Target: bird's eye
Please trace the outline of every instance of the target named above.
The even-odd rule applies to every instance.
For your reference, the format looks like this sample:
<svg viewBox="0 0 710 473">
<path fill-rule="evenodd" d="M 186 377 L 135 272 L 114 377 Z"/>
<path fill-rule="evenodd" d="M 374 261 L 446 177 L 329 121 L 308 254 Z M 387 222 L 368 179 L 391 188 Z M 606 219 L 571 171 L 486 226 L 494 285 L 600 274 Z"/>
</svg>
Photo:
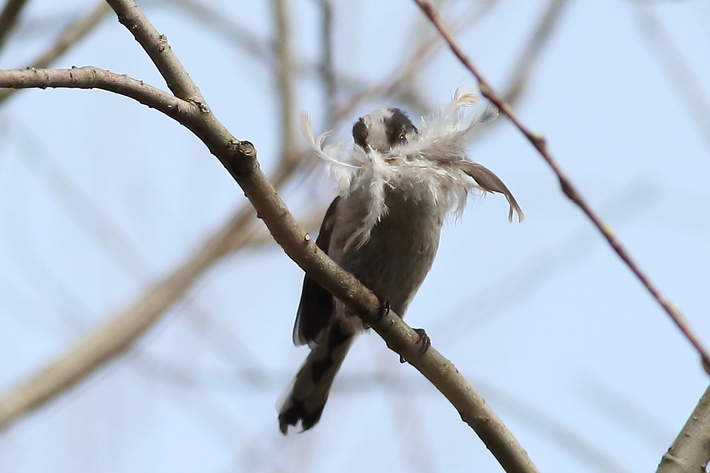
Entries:
<svg viewBox="0 0 710 473">
<path fill-rule="evenodd" d="M 398 138 L 399 142 L 400 143 L 402 144 L 407 142 L 406 132 L 401 132 Z"/>
</svg>

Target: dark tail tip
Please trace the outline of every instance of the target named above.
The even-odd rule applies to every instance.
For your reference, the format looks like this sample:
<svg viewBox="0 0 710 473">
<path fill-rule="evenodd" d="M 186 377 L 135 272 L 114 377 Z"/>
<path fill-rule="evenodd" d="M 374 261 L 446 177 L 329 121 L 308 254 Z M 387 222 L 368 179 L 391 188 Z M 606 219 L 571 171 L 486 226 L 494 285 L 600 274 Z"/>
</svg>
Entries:
<svg viewBox="0 0 710 473">
<path fill-rule="evenodd" d="M 311 412 L 307 411 L 302 401 L 298 401 L 292 400 L 290 407 L 280 413 L 278 418 L 280 431 L 285 435 L 288 433 L 289 426 L 296 426 L 300 422 L 302 428 L 302 432 L 306 431 L 313 427 L 319 420 L 322 414 L 325 404 L 316 409 Z"/>
</svg>

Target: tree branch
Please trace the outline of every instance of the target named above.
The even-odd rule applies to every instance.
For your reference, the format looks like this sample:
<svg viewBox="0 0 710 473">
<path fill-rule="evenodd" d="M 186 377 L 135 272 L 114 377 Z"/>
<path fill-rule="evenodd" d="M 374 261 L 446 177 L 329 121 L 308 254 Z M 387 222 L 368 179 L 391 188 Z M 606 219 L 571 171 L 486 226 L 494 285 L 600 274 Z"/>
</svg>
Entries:
<svg viewBox="0 0 710 473">
<path fill-rule="evenodd" d="M 663 456 L 656 473 L 698 473 L 705 472 L 710 459 L 710 386 L 705 392 L 685 425 L 669 449 Z"/>
<path fill-rule="evenodd" d="M 30 379 L 0 397 L 0 428 L 6 427 L 9 423 L 47 401 L 84 378 L 116 354 L 122 352 L 162 314 L 192 283 L 214 260 L 228 251 L 227 242 L 231 236 L 231 225 L 207 241 L 199 252 L 177 271 L 148 291 L 120 314 L 88 335 L 66 354 L 60 357 Z M 237 225 L 238 221 L 233 221 L 232 225 Z"/>
<path fill-rule="evenodd" d="M 563 193 L 582 210 L 602 234 L 612 248 L 631 270 L 671 319 L 699 354 L 704 370 L 710 375 L 710 355 L 692 330 L 682 314 L 671 301 L 666 298 L 649 278 L 634 261 L 614 233 L 612 228 L 603 222 L 584 199 L 571 180 L 565 175 L 560 166 L 552 156 L 547 147 L 546 141 L 543 136 L 533 132 L 525 126 L 509 104 L 491 87 L 489 83 L 459 46 L 454 38 L 443 23 L 432 5 L 426 0 L 414 0 L 446 41 L 454 54 L 459 60 L 474 76 L 478 80 L 480 93 L 498 107 L 525 136 L 529 140 L 552 169 L 559 181 Z"/>
<path fill-rule="evenodd" d="M 289 256 L 315 280 L 335 296 L 364 316 L 379 312 L 380 303 L 375 295 L 323 253 L 299 226 L 259 167 L 255 149 L 250 142 L 236 140 L 212 114 L 186 72 L 172 52 L 164 36 L 159 35 L 131 0 L 107 0 L 116 11 L 121 22 L 125 24 L 148 53 L 175 94 L 189 102 L 174 100 L 163 102 L 165 93 L 128 78 L 121 81 L 109 73 L 102 74 L 95 68 L 87 68 L 80 76 L 88 76 L 101 88 L 123 94 L 159 109 L 194 132 L 220 161 L 240 185 L 274 238 Z M 419 334 L 391 312 L 371 323 L 374 330 L 384 338 L 388 346 L 413 365 L 444 394 L 459 412 L 463 420 L 473 428 L 508 472 L 538 472 L 527 454 L 497 416 L 451 363 L 433 348 L 420 355 Z M 98 347 L 92 344 L 80 346 L 73 371 L 63 378 L 71 385 L 99 365 L 86 365 L 90 354 L 102 349 L 106 358 L 122 348 L 115 344 Z M 48 71 L 29 70 L 30 79 L 20 80 L 16 77 L 21 71 L 10 71 L 5 79 L 15 86 L 26 87 L 31 78 L 38 82 L 44 78 L 47 86 L 60 86 L 59 81 L 51 82 Z M 198 272 L 200 264 L 196 263 L 187 270 L 178 272 L 166 282 L 184 289 Z M 81 87 L 74 70 L 62 72 L 66 87 Z M 23 398 L 24 391 L 8 399 L 20 407 L 20 413 L 32 407 Z M 141 301 L 137 308 L 165 305 L 165 297 Z M 54 364 L 47 375 L 54 374 Z M 4 76 L 0 71 L 0 86 Z M 6 402 L 2 411 L 9 410 Z M 52 393 L 45 389 L 46 397 Z"/>
<path fill-rule="evenodd" d="M 113 0 L 106 0 L 117 15 L 119 22 L 127 28 L 148 55 L 166 82 L 169 89 L 179 98 L 205 107 L 203 98 L 199 90 L 169 45 L 166 36 L 158 33 L 139 8 L 133 1 Z"/>
<path fill-rule="evenodd" d="M 141 103 L 157 110 L 179 121 L 185 117 L 199 112 L 196 106 L 154 87 L 136 79 L 91 66 L 67 69 L 38 69 L 34 68 L 11 70 L 0 70 L 0 87 L 16 89 L 37 88 L 43 89 L 49 88 L 101 89 L 129 97 Z"/>
</svg>

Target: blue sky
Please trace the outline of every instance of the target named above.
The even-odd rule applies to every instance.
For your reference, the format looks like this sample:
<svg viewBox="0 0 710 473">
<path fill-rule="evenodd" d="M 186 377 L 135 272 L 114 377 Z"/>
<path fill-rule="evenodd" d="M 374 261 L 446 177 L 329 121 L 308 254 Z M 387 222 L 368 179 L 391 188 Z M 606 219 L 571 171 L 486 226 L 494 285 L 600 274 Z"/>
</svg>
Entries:
<svg viewBox="0 0 710 473">
<path fill-rule="evenodd" d="M 0 433 L 0 471 L 211 472 L 246 471 L 501 471 L 494 459 L 448 403 L 411 366 L 401 365 L 376 334 L 363 335 L 346 361 L 319 425 L 307 433 L 282 437 L 277 428 L 275 402 L 308 351 L 293 347 L 290 336 L 303 273 L 273 244 L 231 254 L 209 269 L 134 347 L 67 392 Z M 433 344 L 471 380 L 520 440 L 542 472 L 652 472 L 708 385 L 696 353 L 578 210 L 563 196 L 553 175 L 527 141 L 502 117 L 472 148 L 469 155 L 502 177 L 527 215 L 524 224 L 507 223 L 507 202 L 497 195 L 471 199 L 462 220 L 446 225 L 435 266 L 406 314 L 409 325 L 426 328 Z M 178 266 L 245 201 L 241 190 L 199 141 L 173 121 L 126 98 L 99 91 L 40 90 L 20 92 L 0 108 L 0 389 L 6 391 L 73 345 L 88 329 L 109 319 Z M 708 127 L 710 8 L 702 2 L 569 1 L 516 107 L 526 124 L 545 135 L 554 156 L 660 289 L 681 309 L 700 338 L 710 345 L 710 291 L 710 189 L 710 131 Z M 271 68 L 227 41 L 218 28 L 201 23 L 170 2 L 149 2 L 144 11 L 168 40 L 218 117 L 236 137 L 254 142 L 265 171 L 274 170 L 279 153 L 278 107 Z M 413 26 L 421 17 L 414 3 L 402 1 L 335 2 L 335 65 L 343 73 L 373 85 L 387 78 L 416 42 Z M 496 88 L 503 89 L 547 2 L 501 0 L 459 38 L 463 47 Z M 55 66 L 93 65 L 165 86 L 132 36 L 111 16 Z M 92 7 L 93 2 L 33 0 L 24 17 L 25 25 L 0 54 L 0 68 L 20 67 L 49 43 L 65 20 Z M 417 90 L 430 106 L 445 105 L 457 87 L 475 89 L 475 82 L 447 50 L 418 73 Z M 291 181 L 281 193 L 297 217 L 321 211 L 335 192 L 331 178 L 323 169 Z M 317 2 L 302 0 L 290 4 L 296 57 L 312 61 L 319 59 Z M 214 2 L 204 2 L 266 42 L 273 33 L 269 2 Z M 324 126 L 323 87 L 310 77 L 297 80 L 297 109 L 311 112 L 317 132 Z M 335 132 L 334 140 L 345 140 L 356 117 L 383 105 L 409 106 L 391 97 L 362 102 Z M 467 5 L 450 1 L 449 19 Z M 675 47 L 669 63 L 665 38 Z M 656 19 L 661 28 L 643 33 Z"/>
</svg>

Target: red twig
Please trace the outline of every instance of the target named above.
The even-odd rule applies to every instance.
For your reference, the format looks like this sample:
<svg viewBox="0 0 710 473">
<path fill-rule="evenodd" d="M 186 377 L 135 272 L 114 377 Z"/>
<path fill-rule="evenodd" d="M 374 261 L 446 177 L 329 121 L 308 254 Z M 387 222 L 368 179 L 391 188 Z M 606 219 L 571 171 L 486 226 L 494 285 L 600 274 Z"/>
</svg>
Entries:
<svg viewBox="0 0 710 473">
<path fill-rule="evenodd" d="M 632 259 L 621 243 L 614 235 L 611 227 L 604 223 L 583 198 L 569 178 L 565 174 L 549 152 L 544 137 L 532 131 L 526 127 L 508 103 L 493 89 L 485 78 L 459 46 L 455 39 L 441 20 L 431 3 L 425 0 L 414 0 L 448 44 L 453 53 L 459 60 L 476 78 L 482 95 L 496 105 L 529 140 L 552 169 L 559 181 L 563 193 L 578 206 L 588 217 L 618 255 L 622 259 L 670 317 L 684 335 L 700 354 L 702 363 L 706 372 L 710 375 L 710 356 L 690 327 L 680 311 L 666 298 Z"/>
</svg>

